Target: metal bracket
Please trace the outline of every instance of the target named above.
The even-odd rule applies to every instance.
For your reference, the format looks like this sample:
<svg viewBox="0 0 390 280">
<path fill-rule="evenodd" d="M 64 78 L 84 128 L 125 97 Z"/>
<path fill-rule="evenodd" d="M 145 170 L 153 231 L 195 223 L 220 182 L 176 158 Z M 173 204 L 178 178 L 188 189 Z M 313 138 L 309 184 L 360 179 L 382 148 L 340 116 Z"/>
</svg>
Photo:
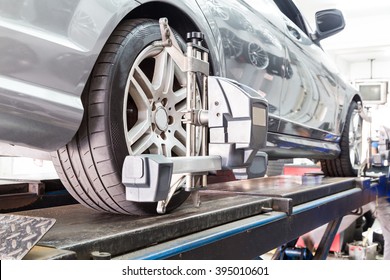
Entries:
<svg viewBox="0 0 390 280">
<path fill-rule="evenodd" d="M 166 18 L 161 18 L 159 21 L 161 34 L 162 36 L 162 46 L 166 47 L 170 47 L 174 46 L 176 48 L 180 50 L 179 44 L 178 43 L 176 39 L 173 35 L 173 33 L 168 24 L 168 19 Z"/>
<path fill-rule="evenodd" d="M 293 211 L 293 200 L 290 198 L 272 198 L 272 209 L 273 211 L 282 212 L 286 213 L 288 216 L 292 215 Z"/>
<path fill-rule="evenodd" d="M 130 156 L 126 157 L 123 168 L 122 177 L 122 181 L 126 188 L 126 199 L 131 201 L 150 202 L 158 202 L 157 212 L 163 214 L 174 193 L 175 193 L 180 182 L 171 182 L 172 174 L 201 174 L 213 171 L 221 170 L 221 157 L 216 156 L 172 157 L 166 157 L 162 155 L 141 155 L 139 156 Z M 190 191 L 199 191 L 198 187 Z M 197 200 L 196 205 L 201 204 Z"/>
<path fill-rule="evenodd" d="M 181 71 L 186 72 L 197 72 L 207 76 L 209 75 L 209 68 L 208 57 L 202 56 L 191 55 L 189 56 L 187 51 L 187 56 L 183 54 L 179 45 L 175 37 L 168 23 L 168 18 L 161 18 L 159 21 L 160 25 L 160 29 L 162 37 L 162 42 L 156 42 L 153 44 L 166 47 L 166 50 L 170 55 Z M 202 48 L 201 51 L 203 52 L 207 52 L 207 49 Z M 191 42 L 191 51 L 193 51 L 192 44 Z M 200 48 L 195 48 L 198 50 Z"/>
<path fill-rule="evenodd" d="M 185 115 L 183 122 L 185 124 L 187 133 L 186 138 L 186 157 L 191 157 L 199 155 L 203 156 L 207 156 L 207 131 L 205 126 L 208 124 L 207 106 L 207 78 L 209 74 L 208 50 L 202 47 L 201 43 L 203 39 L 203 34 L 195 32 L 187 34 L 187 50 L 186 55 L 182 53 L 178 44 L 174 37 L 172 32 L 165 17 L 160 20 L 160 28 L 163 40 L 163 44 L 174 61 L 182 71 L 187 73 L 187 103 Z M 196 192 L 197 179 L 193 172 L 187 172 L 186 177 L 185 189 L 188 191 Z M 165 212 L 166 206 L 175 192 L 175 187 L 171 187 L 167 199 L 159 202 L 157 212 Z M 203 103 L 202 108 L 198 108 L 196 100 L 196 90 L 200 90 Z M 201 176 L 200 186 L 207 186 L 207 179 L 206 174 Z M 197 74 L 201 74 L 203 87 L 199 89 L 197 81 Z M 197 127 L 202 126 L 202 139 L 197 138 Z M 201 204 L 197 200 L 195 204 Z M 197 194 L 194 196 L 200 198 Z M 197 149 L 201 146 L 201 150 Z"/>
<path fill-rule="evenodd" d="M 371 180 L 370 178 L 366 178 L 360 177 L 361 178 L 357 178 L 355 179 L 356 187 L 357 187 L 363 190 L 368 189 L 371 187 Z"/>
</svg>

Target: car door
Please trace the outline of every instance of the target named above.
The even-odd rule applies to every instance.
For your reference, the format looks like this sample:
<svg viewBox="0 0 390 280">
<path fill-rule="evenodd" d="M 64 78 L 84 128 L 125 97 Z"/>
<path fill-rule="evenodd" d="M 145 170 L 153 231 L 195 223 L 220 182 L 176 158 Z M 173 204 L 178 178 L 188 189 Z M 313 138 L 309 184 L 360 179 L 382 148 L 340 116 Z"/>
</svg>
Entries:
<svg viewBox="0 0 390 280">
<path fill-rule="evenodd" d="M 311 40 L 308 34 L 307 28 L 303 18 L 294 4 L 291 0 L 274 0 L 284 15 L 283 19 L 286 36 L 286 41 L 287 51 L 286 62 L 291 74 L 287 77 L 280 102 L 280 114 L 281 120 L 279 131 L 281 134 L 285 134 L 327 140 L 336 140 L 341 131 L 337 120 L 341 110 L 338 93 L 338 79 L 325 54 L 321 48 Z"/>
<path fill-rule="evenodd" d="M 197 0 L 204 13 L 212 29 L 220 50 L 221 56 L 220 60 L 224 63 L 224 69 L 226 69 L 226 77 L 230 78 L 249 86 L 257 91 L 268 100 L 270 117 L 269 126 L 269 131 L 277 131 L 279 124 L 278 119 L 281 94 L 283 87 L 285 72 L 285 56 L 286 52 L 284 43 L 285 37 L 283 33 L 283 26 L 278 9 L 272 0 Z"/>
</svg>

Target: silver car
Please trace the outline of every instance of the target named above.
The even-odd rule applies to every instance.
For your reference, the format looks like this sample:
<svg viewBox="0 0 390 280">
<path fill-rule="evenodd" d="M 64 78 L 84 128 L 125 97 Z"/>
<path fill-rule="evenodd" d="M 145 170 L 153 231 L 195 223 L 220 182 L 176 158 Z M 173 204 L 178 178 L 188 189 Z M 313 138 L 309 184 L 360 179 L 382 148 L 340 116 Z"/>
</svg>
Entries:
<svg viewBox="0 0 390 280">
<path fill-rule="evenodd" d="M 359 111 L 360 95 L 341 79 L 321 48 L 320 41 L 344 28 L 344 19 L 338 10 L 328 10 L 317 13 L 317 28 L 313 33 L 292 0 L 166 0 L 162 1 L 138 0 L 0 0 L 0 138 L 3 152 L 20 155 L 23 147 L 29 150 L 49 152 L 58 174 L 66 188 L 80 203 L 100 211 L 138 215 L 155 211 L 157 204 L 131 202 L 126 200 L 124 187 L 121 180 L 122 166 L 126 155 L 161 154 L 171 157 L 186 155 L 186 131 L 181 121 L 186 101 L 186 76 L 175 64 L 164 47 L 152 43 L 161 40 L 158 18 L 166 17 L 184 51 L 186 32 L 197 31 L 204 33 L 204 45 L 209 51 L 211 75 L 225 77 L 250 87 L 269 101 L 268 145 L 264 150 L 270 159 L 305 158 L 320 160 L 326 176 L 355 176 L 359 165 L 362 139 Z M 189 195 L 179 185 L 167 210 L 171 210 L 182 204 Z"/>
</svg>

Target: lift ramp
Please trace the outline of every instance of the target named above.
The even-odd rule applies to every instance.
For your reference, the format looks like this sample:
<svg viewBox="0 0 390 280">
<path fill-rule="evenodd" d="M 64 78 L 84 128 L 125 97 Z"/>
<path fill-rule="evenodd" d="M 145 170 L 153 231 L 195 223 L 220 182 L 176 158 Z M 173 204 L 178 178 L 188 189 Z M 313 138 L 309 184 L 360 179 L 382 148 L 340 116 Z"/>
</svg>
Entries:
<svg viewBox="0 0 390 280">
<path fill-rule="evenodd" d="M 376 199 L 380 189 L 387 188 L 387 177 L 379 180 L 350 178 L 324 178 L 320 181 L 304 181 L 304 177 L 280 176 L 278 177 L 264 178 L 213 184 L 201 192 L 202 205 L 198 208 L 193 207 L 190 199 L 178 209 L 165 215 L 138 217 L 100 213 L 79 205 L 74 205 L 19 212 L 18 215 L 56 219 L 55 224 L 23 259 L 160 259 L 253 259 L 320 226 L 340 219 L 354 210 Z"/>
</svg>

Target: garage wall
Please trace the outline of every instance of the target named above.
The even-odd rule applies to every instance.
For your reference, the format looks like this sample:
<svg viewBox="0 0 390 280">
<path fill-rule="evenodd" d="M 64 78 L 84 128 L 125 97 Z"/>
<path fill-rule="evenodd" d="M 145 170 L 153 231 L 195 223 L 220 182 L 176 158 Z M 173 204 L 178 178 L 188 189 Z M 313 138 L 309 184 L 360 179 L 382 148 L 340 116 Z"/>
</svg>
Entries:
<svg viewBox="0 0 390 280">
<path fill-rule="evenodd" d="M 363 79 L 371 79 L 369 78 L 378 79 L 390 79 L 390 59 L 386 60 L 374 60 L 372 64 L 372 75 L 371 72 L 371 62 L 369 61 L 358 62 L 350 63 L 349 72 L 347 75 L 350 80 Z M 349 70 L 344 68 L 340 70 Z"/>
<path fill-rule="evenodd" d="M 36 159 L 19 157 L 0 157 L 0 179 L 21 179 L 30 180 L 57 179 L 58 177 L 51 161 L 48 161 Z"/>
<path fill-rule="evenodd" d="M 371 79 L 388 81 L 388 93 L 387 97 L 388 103 L 384 105 L 372 105 L 369 113 L 373 120 L 370 126 L 371 130 L 371 135 L 368 134 L 368 131 L 365 132 L 365 138 L 370 137 L 375 140 L 379 138 L 379 132 L 382 126 L 390 127 L 388 121 L 390 118 L 390 96 L 389 92 L 390 88 L 390 58 L 386 59 L 387 58 L 374 60 L 372 64 L 370 60 L 363 61 L 349 62 L 344 61 L 336 58 L 335 61 L 336 64 L 343 76 L 351 83 L 357 80 L 366 79 Z"/>
</svg>

